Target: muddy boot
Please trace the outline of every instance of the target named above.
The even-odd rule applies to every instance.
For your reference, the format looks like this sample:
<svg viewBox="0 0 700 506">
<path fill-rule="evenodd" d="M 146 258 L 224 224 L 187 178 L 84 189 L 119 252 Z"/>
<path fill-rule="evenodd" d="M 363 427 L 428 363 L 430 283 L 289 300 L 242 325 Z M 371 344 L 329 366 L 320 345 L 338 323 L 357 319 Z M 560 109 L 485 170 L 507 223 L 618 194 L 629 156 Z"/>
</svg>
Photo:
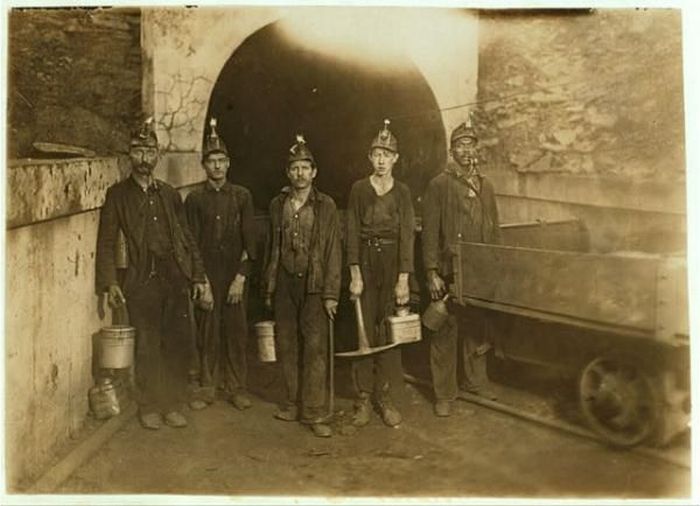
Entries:
<svg viewBox="0 0 700 506">
<path fill-rule="evenodd" d="M 461 388 L 464 392 L 484 398 L 490 400 L 494 401 L 498 399 L 498 396 L 495 391 L 491 386 L 487 385 L 480 386 L 476 387 L 468 385 L 466 385 Z"/>
<path fill-rule="evenodd" d="M 362 392 L 359 398 L 355 401 L 354 412 L 352 420 L 352 424 L 357 427 L 365 426 L 369 423 L 370 419 L 370 403 L 369 394 Z"/>
<path fill-rule="evenodd" d="M 194 399 L 188 403 L 189 408 L 194 411 L 202 410 L 206 408 L 208 405 L 205 401 L 198 399 Z"/>
<path fill-rule="evenodd" d="M 296 421 L 299 419 L 299 415 L 297 406 L 291 405 L 287 405 L 277 409 L 274 414 L 274 418 L 284 421 Z"/>
<path fill-rule="evenodd" d="M 449 417 L 451 414 L 452 401 L 448 400 L 437 400 L 434 406 L 434 412 L 436 416 L 441 417 Z"/>
<path fill-rule="evenodd" d="M 180 412 L 176 411 L 172 411 L 164 415 L 164 419 L 166 424 L 171 427 L 176 428 L 185 428 L 188 424 L 186 418 Z"/>
<path fill-rule="evenodd" d="M 324 423 L 313 423 L 309 425 L 311 430 L 316 437 L 321 437 L 326 438 L 332 436 L 332 430 L 330 426 Z"/>
<path fill-rule="evenodd" d="M 150 413 L 139 413 L 139 420 L 142 426 L 143 427 L 150 430 L 156 430 L 160 429 L 162 420 L 160 414 L 152 412 Z"/>
<path fill-rule="evenodd" d="M 399 425 L 402 420 L 402 416 L 393 404 L 390 398 L 386 397 L 378 400 L 377 404 L 379 408 L 383 422 L 390 427 L 395 427 Z"/>
<path fill-rule="evenodd" d="M 250 408 L 252 404 L 250 398 L 245 394 L 241 392 L 236 392 L 231 395 L 230 401 L 233 405 L 235 407 L 239 410 L 244 410 Z"/>
</svg>

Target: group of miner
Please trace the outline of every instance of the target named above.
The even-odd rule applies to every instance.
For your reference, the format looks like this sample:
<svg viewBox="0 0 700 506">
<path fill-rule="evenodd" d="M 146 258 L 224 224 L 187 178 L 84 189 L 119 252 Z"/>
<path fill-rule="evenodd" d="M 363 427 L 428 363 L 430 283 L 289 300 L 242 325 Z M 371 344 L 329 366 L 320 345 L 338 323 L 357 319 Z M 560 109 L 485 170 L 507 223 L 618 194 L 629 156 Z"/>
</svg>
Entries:
<svg viewBox="0 0 700 506">
<path fill-rule="evenodd" d="M 355 182 L 350 190 L 344 238 L 336 202 L 314 184 L 319 169 L 311 149 L 301 134 L 289 149 L 285 171 L 289 182 L 269 204 L 269 232 L 264 251 L 256 251 L 253 197 L 248 188 L 229 182 L 231 158 L 212 118 L 203 145 L 201 163 L 207 178 L 183 199 L 175 188 L 153 176 L 160 154 L 153 120 L 147 120 L 133 133 L 130 142 L 131 175 L 108 188 L 100 216 L 96 256 L 96 288 L 114 309 L 126 307 L 130 325 L 136 329 L 135 373 L 139 420 L 144 428 L 155 430 L 162 426 L 185 427 L 184 405 L 196 411 L 223 397 L 240 411 L 250 408 L 247 358 L 249 281 L 255 261 L 262 264 L 262 297 L 275 322 L 275 349 L 287 392 L 274 414 L 276 419 L 304 423 L 318 437 L 330 437 L 333 431 L 329 411 L 329 328 L 337 314 L 343 268 L 349 269 L 349 298 L 361 301 L 364 326 L 370 346 L 380 347 L 388 342 L 387 318 L 410 301 L 409 280 L 414 272 L 415 215 L 410 187 L 394 178 L 393 170 L 400 156 L 399 145 L 387 119 L 368 147 L 369 175 Z M 477 134 L 471 118 L 451 131 L 450 158 L 443 170 L 431 180 L 422 198 L 422 252 L 428 292 L 432 300 L 444 299 L 453 280 L 453 260 L 460 241 L 498 243 L 501 237 L 493 185 L 479 172 Z M 477 312 L 448 305 L 450 313 L 445 323 L 429 337 L 435 416 L 448 417 L 460 390 L 494 399 L 486 372 L 488 321 Z M 360 428 L 370 422 L 374 405 L 384 424 L 393 428 L 403 421 L 392 393 L 392 383 L 402 377 L 401 350 L 396 347 L 354 359 L 351 366 L 355 398 L 352 424 Z M 125 244 L 127 264 L 119 265 L 118 244 Z"/>
</svg>

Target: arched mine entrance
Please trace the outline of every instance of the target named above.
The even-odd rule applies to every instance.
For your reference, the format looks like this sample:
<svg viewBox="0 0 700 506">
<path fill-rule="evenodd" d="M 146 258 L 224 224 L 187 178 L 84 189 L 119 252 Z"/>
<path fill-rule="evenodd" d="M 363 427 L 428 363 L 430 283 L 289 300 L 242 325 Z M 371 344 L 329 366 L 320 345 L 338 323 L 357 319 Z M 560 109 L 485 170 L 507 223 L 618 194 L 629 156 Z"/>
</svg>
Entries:
<svg viewBox="0 0 700 506">
<path fill-rule="evenodd" d="M 380 41 L 367 52 L 362 48 L 350 55 L 330 54 L 328 46 L 313 43 L 297 43 L 282 20 L 261 29 L 249 37 L 232 55 L 224 65 L 212 91 L 207 117 L 218 117 L 220 132 L 231 152 L 233 160 L 230 179 L 251 189 L 257 209 L 265 211 L 269 202 L 287 182 L 284 172 L 287 154 L 297 132 L 303 133 L 317 160 L 319 168 L 317 186 L 333 197 L 340 208 L 345 208 L 351 183 L 369 173 L 368 145 L 386 117 L 392 119 L 391 128 L 399 140 L 400 159 L 394 175 L 410 186 L 415 199 L 421 195 L 430 178 L 440 170 L 445 158 L 445 141 L 441 115 L 431 88 L 411 60 L 402 51 L 386 50 L 385 43 Z"/>
</svg>

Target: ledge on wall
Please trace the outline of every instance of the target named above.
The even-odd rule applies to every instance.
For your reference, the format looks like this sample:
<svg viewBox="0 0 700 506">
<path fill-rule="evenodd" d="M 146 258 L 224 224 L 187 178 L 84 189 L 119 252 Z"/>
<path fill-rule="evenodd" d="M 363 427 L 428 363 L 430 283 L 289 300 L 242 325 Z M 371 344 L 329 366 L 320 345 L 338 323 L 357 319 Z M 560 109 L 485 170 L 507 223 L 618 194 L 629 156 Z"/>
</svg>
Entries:
<svg viewBox="0 0 700 506">
<path fill-rule="evenodd" d="M 82 158 L 43 160 L 33 159 L 11 160 L 8 165 L 7 173 L 8 199 L 6 225 L 10 229 L 97 209 L 103 204 L 107 188 L 129 174 L 128 160 L 123 157 L 110 157 L 106 158 Z M 164 180 L 177 188 L 188 186 L 201 181 L 203 177 L 198 153 L 188 152 L 184 153 L 164 153 L 156 170 L 156 177 Z"/>
</svg>

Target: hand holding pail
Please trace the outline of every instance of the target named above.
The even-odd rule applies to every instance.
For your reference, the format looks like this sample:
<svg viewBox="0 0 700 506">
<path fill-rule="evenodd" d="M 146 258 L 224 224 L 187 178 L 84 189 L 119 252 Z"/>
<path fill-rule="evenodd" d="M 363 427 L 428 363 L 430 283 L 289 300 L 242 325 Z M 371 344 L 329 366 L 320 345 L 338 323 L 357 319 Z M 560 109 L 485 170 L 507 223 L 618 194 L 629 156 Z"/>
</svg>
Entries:
<svg viewBox="0 0 700 506">
<path fill-rule="evenodd" d="M 428 329 L 435 332 L 439 330 L 445 323 L 449 315 L 446 303 L 450 295 L 446 294 L 441 298 L 430 303 L 422 316 L 422 324 Z"/>
</svg>

